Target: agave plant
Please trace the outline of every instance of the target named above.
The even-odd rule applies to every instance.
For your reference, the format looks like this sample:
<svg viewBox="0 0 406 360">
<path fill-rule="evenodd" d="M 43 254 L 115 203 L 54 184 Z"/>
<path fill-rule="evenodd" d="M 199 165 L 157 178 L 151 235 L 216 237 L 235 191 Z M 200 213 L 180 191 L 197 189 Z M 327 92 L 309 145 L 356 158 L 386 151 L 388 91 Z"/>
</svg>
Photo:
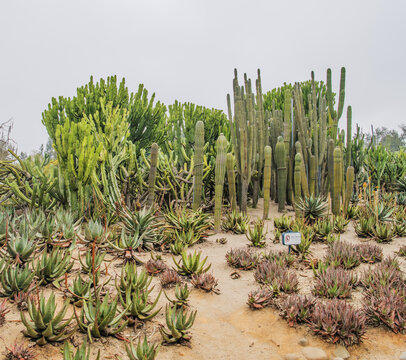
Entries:
<svg viewBox="0 0 406 360">
<path fill-rule="evenodd" d="M 121 273 L 120 280 L 116 278 L 115 285 L 118 292 L 120 292 L 124 297 L 128 289 L 132 292 L 138 290 L 143 290 L 148 288 L 151 283 L 152 279 L 143 268 L 138 274 L 137 266 L 131 263 L 127 263 L 122 269 Z"/>
<path fill-rule="evenodd" d="M 305 196 L 297 200 L 295 206 L 300 212 L 306 221 L 313 223 L 319 219 L 325 216 L 327 209 L 327 202 L 323 197 L 310 195 L 311 196 Z"/>
<path fill-rule="evenodd" d="M 188 311 L 183 307 L 178 307 L 174 306 L 172 307 L 166 306 L 166 323 L 167 329 L 163 325 L 160 329 L 161 334 L 163 338 L 164 342 L 169 344 L 186 342 L 190 341 L 191 337 L 189 333 L 189 329 L 193 326 L 197 312 L 197 311 L 192 312 L 188 313 Z"/>
<path fill-rule="evenodd" d="M 187 254 L 185 250 L 181 255 L 181 259 L 177 262 L 175 258 L 172 257 L 176 267 L 179 274 L 185 276 L 190 276 L 195 274 L 199 274 L 207 272 L 211 268 L 211 264 L 205 267 L 205 264 L 207 260 L 206 256 L 202 261 L 200 260 L 201 256 L 201 252 L 196 253 L 196 251 L 192 254 Z"/>
<path fill-rule="evenodd" d="M 238 248 L 236 249 L 230 249 L 226 254 L 226 260 L 229 265 L 235 268 L 243 270 L 249 270 L 255 268 L 259 260 L 258 256 L 249 249 L 245 248 Z"/>
<path fill-rule="evenodd" d="M 36 358 L 36 354 L 34 348 L 26 346 L 24 343 L 19 343 L 15 342 L 11 348 L 6 347 L 6 351 L 5 358 L 7 360 L 35 360 Z"/>
<path fill-rule="evenodd" d="M 376 245 L 367 243 L 363 243 L 355 246 L 355 251 L 358 252 L 359 256 L 360 256 L 361 262 L 368 263 L 373 264 L 371 263 L 379 262 L 381 261 L 383 257 L 383 253 L 382 248 Z"/>
<path fill-rule="evenodd" d="M 248 225 L 250 220 L 249 216 L 243 213 L 235 211 L 226 214 L 225 218 L 223 222 L 222 227 L 224 231 L 229 231 L 235 234 L 245 234 L 248 228 Z"/>
<path fill-rule="evenodd" d="M 309 322 L 311 330 L 316 334 L 322 337 L 329 342 L 338 343 L 340 342 L 347 346 L 360 343 L 362 340 L 366 330 L 366 319 L 362 311 L 357 310 L 343 300 L 335 299 L 324 303 L 323 302 L 316 303 L 315 307 Z"/>
<path fill-rule="evenodd" d="M 211 274 L 209 273 L 203 273 L 201 274 L 192 276 L 191 282 L 193 286 L 199 289 L 201 289 L 207 292 L 213 292 L 219 294 L 219 290 L 216 288 L 218 283 L 217 279 Z"/>
<path fill-rule="evenodd" d="M 6 247 L 7 251 L 7 255 L 14 261 L 19 264 L 23 264 L 27 262 L 35 250 L 36 248 L 36 242 L 28 239 L 28 234 L 24 233 L 21 236 L 17 236 L 10 234 L 10 238 L 7 242 L 7 246 Z"/>
<path fill-rule="evenodd" d="M 54 249 L 50 254 L 44 251 L 41 257 L 37 262 L 35 271 L 37 276 L 41 282 L 46 284 L 54 282 L 56 283 L 63 275 L 71 270 L 74 264 L 71 260 L 71 254 L 67 251 L 62 250 L 58 249 Z"/>
<path fill-rule="evenodd" d="M 22 322 L 26 328 L 23 332 L 25 336 L 32 338 L 39 345 L 44 345 L 49 342 L 56 342 L 63 341 L 73 335 L 75 329 L 68 331 L 67 328 L 71 321 L 73 316 L 64 322 L 63 319 L 69 306 L 69 299 L 66 300 L 61 310 L 57 314 L 56 311 L 55 296 L 53 292 L 46 302 L 45 298 L 42 293 L 37 304 L 29 299 L 28 300 L 28 313 L 31 320 L 27 320 L 23 312 L 20 312 Z"/>
<path fill-rule="evenodd" d="M 159 344 L 154 345 L 154 344 L 150 345 L 147 340 L 147 336 L 144 336 L 144 339 L 142 343 L 140 338 L 136 348 L 132 342 L 131 341 L 129 346 L 126 345 L 126 350 L 129 360 L 154 360 L 159 352 L 160 346 Z"/>
<path fill-rule="evenodd" d="M 0 279 L 2 286 L 3 290 L 0 295 L 6 297 L 12 297 L 18 293 L 23 292 L 27 292 L 31 285 L 36 274 L 30 269 L 28 265 L 23 268 L 9 265 L 0 273 Z"/>
<path fill-rule="evenodd" d="M 162 287 L 168 287 L 172 286 L 181 282 L 181 279 L 179 275 L 175 270 L 168 268 L 162 272 L 160 276 L 160 282 Z"/>
<path fill-rule="evenodd" d="M 256 290 L 252 291 L 248 294 L 248 298 L 247 303 L 251 309 L 255 310 L 262 309 L 271 305 L 274 297 L 274 293 L 272 290 L 265 288 L 261 288 Z"/>
<path fill-rule="evenodd" d="M 66 340 L 64 344 L 63 355 L 63 359 L 66 360 L 90 360 L 90 353 L 91 349 L 88 346 L 86 342 L 83 342 L 82 346 L 76 350 L 76 352 L 73 356 L 73 352 L 68 342 Z M 95 360 L 99 360 L 100 358 L 100 351 L 99 349 L 96 357 Z"/>
<path fill-rule="evenodd" d="M 117 298 L 113 298 L 110 303 L 109 292 L 107 292 L 102 301 L 98 295 L 95 300 L 84 300 L 80 316 L 77 315 L 76 310 L 74 312 L 79 328 L 82 332 L 87 333 L 90 342 L 92 342 L 94 338 L 99 338 L 103 336 L 115 335 L 121 331 L 127 325 L 128 321 L 121 321 L 128 309 L 126 307 L 121 313 L 117 314 L 118 301 Z"/>
<path fill-rule="evenodd" d="M 246 235 L 247 238 L 250 242 L 252 246 L 257 247 L 264 247 L 265 245 L 264 223 L 261 219 L 258 219 L 254 224 L 254 228 L 248 227 L 248 231 Z"/>
<path fill-rule="evenodd" d="M 327 268 L 326 270 L 319 273 L 316 279 L 316 282 L 313 289 L 313 294 L 320 297 L 333 298 L 347 298 L 351 296 L 351 291 L 357 282 L 357 277 L 341 268 Z"/>
<path fill-rule="evenodd" d="M 281 311 L 280 315 L 288 321 L 289 326 L 293 326 L 297 323 L 304 323 L 308 322 L 312 315 L 316 303 L 316 299 L 312 296 L 292 294 L 282 300 L 279 307 L 280 307 Z"/>
<path fill-rule="evenodd" d="M 188 304 L 188 299 L 191 292 L 192 291 L 188 288 L 187 284 L 184 284 L 184 287 L 176 285 L 175 292 L 175 298 L 176 299 L 172 300 L 168 297 L 166 293 L 165 294 L 166 298 L 170 301 L 172 305 L 180 307 L 181 306 L 187 306 Z"/>
<path fill-rule="evenodd" d="M 392 224 L 386 223 L 379 223 L 379 222 L 375 224 L 374 233 L 375 240 L 380 243 L 389 242 L 394 238 L 395 234 Z"/>
</svg>

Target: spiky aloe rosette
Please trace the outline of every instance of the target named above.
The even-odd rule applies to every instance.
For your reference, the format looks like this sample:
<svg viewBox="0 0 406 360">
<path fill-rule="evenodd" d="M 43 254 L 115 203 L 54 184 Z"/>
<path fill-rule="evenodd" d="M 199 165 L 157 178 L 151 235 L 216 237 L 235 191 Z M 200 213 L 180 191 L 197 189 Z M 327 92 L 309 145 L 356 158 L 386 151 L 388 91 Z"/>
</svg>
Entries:
<svg viewBox="0 0 406 360">
<path fill-rule="evenodd" d="M 191 340 L 191 336 L 189 333 L 190 328 L 192 327 L 196 317 L 197 311 L 191 312 L 190 313 L 183 307 L 178 307 L 174 306 L 172 307 L 166 306 L 166 329 L 163 325 L 160 329 L 161 334 L 163 338 L 164 342 L 169 344 L 187 342 Z"/>
</svg>

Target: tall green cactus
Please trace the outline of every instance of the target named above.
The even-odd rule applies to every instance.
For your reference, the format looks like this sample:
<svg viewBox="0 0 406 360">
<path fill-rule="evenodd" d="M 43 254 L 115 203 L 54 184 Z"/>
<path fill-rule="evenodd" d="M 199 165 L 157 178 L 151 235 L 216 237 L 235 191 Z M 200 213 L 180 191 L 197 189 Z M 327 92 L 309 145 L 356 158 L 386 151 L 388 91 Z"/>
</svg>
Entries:
<svg viewBox="0 0 406 360">
<path fill-rule="evenodd" d="M 301 158 L 301 184 L 302 192 L 304 196 L 308 196 L 309 194 L 308 188 L 308 184 L 305 166 L 303 159 L 303 154 L 301 144 L 298 140 L 295 144 L 296 154 L 300 154 Z"/>
<path fill-rule="evenodd" d="M 155 193 L 155 187 L 156 177 L 158 158 L 158 144 L 154 143 L 151 146 L 150 165 L 148 183 L 148 193 L 147 206 L 148 208 L 152 207 L 154 203 Z"/>
<path fill-rule="evenodd" d="M 334 215 L 340 215 L 341 201 L 342 179 L 342 163 L 343 161 L 342 156 L 342 152 L 340 147 L 335 147 L 333 154 L 334 170 L 334 178 L 333 182 L 334 184 L 333 188 L 332 201 L 332 211 Z"/>
<path fill-rule="evenodd" d="M 193 210 L 197 210 L 201 205 L 203 182 L 203 173 L 204 151 L 204 125 L 203 121 L 197 121 L 195 128 L 195 150 L 194 177 L 193 200 Z"/>
<path fill-rule="evenodd" d="M 301 172 L 302 158 L 299 152 L 295 156 L 294 178 L 294 186 L 295 204 L 301 197 Z"/>
<path fill-rule="evenodd" d="M 316 170 L 317 172 L 316 163 L 316 159 L 315 155 L 311 155 L 310 158 L 310 164 L 309 162 L 310 167 L 309 172 L 310 178 L 309 185 L 310 195 L 314 195 L 315 194 L 316 184 Z"/>
<path fill-rule="evenodd" d="M 346 214 L 346 212 L 348 208 L 351 197 L 352 196 L 354 181 L 355 176 L 354 167 L 350 166 L 347 168 L 346 177 L 346 184 L 345 182 L 346 189 L 345 187 L 344 211 Z"/>
<path fill-rule="evenodd" d="M 278 185 L 278 211 L 281 212 L 285 209 L 286 195 L 286 188 L 287 174 L 286 163 L 285 146 L 284 141 L 282 136 L 280 136 L 276 145 L 275 152 L 275 159 L 277 167 Z"/>
<path fill-rule="evenodd" d="M 347 135 L 346 154 L 346 168 L 350 167 L 351 165 L 351 157 L 352 137 L 352 107 L 348 105 L 347 110 Z"/>
<path fill-rule="evenodd" d="M 234 167 L 234 157 L 232 153 L 228 153 L 227 156 L 226 162 L 227 172 L 228 188 L 230 204 L 232 211 L 236 211 L 237 207 L 236 188 L 235 182 Z"/>
<path fill-rule="evenodd" d="M 333 197 L 334 187 L 334 140 L 330 139 L 328 141 L 327 155 L 328 157 L 328 173 L 329 187 L 329 191 L 331 195 L 331 197 Z"/>
<path fill-rule="evenodd" d="M 220 134 L 216 144 L 217 150 L 216 162 L 215 175 L 215 198 L 214 221 L 214 227 L 216 231 L 220 231 L 223 192 L 224 181 L 226 169 L 226 158 L 227 140 L 223 134 Z"/>
<path fill-rule="evenodd" d="M 334 140 L 337 139 L 338 132 L 338 122 L 342 115 L 344 107 L 345 93 L 345 85 L 346 71 L 344 67 L 342 67 L 341 72 L 339 90 L 339 98 L 337 108 L 337 110 L 334 110 L 334 97 L 332 89 L 331 69 L 329 68 L 327 71 L 327 99 L 330 127 L 332 129 L 332 133 L 330 135 Z"/>
<path fill-rule="evenodd" d="M 264 176 L 263 185 L 264 199 L 263 214 L 263 218 L 264 220 L 268 218 L 269 210 L 270 190 L 271 182 L 272 160 L 272 149 L 271 147 L 267 145 L 264 150 L 265 163 L 264 168 Z"/>
</svg>

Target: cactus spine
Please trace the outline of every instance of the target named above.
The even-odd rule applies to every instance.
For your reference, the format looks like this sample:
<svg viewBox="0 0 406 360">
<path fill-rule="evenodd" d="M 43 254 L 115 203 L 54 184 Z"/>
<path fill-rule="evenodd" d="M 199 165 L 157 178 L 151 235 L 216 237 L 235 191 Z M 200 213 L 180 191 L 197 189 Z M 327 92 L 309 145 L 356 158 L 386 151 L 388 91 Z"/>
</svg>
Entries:
<svg viewBox="0 0 406 360">
<path fill-rule="evenodd" d="M 234 157 L 232 153 L 228 153 L 227 156 L 226 163 L 227 171 L 228 187 L 230 204 L 232 211 L 236 211 L 237 202 L 236 195 L 235 175 L 234 174 Z"/>
<path fill-rule="evenodd" d="M 148 182 L 148 194 L 147 207 L 149 208 L 153 206 L 155 194 L 155 185 L 157 168 L 158 158 L 158 145 L 154 142 L 151 146 L 150 164 L 150 168 Z"/>
<path fill-rule="evenodd" d="M 286 163 L 285 146 L 284 141 L 282 136 L 280 136 L 276 145 L 275 152 L 275 159 L 277 167 L 278 185 L 278 211 L 281 212 L 285 209 L 286 193 L 286 180 L 287 174 Z"/>
<path fill-rule="evenodd" d="M 217 150 L 216 162 L 215 175 L 215 199 L 214 222 L 214 227 L 216 231 L 220 231 L 221 219 L 222 202 L 224 181 L 226 169 L 226 155 L 227 141 L 224 135 L 220 134 L 219 139 L 218 137 L 216 146 Z"/>
<path fill-rule="evenodd" d="M 332 211 L 334 215 L 339 215 L 340 211 L 340 205 L 342 185 L 342 152 L 340 147 L 335 147 L 333 154 L 334 170 L 333 183 L 332 206 Z"/>
<path fill-rule="evenodd" d="M 272 160 L 272 148 L 269 146 L 265 146 L 264 153 L 265 160 L 264 171 L 263 190 L 264 194 L 264 198 L 263 217 L 264 220 L 268 218 L 269 210 L 270 190 L 271 182 Z"/>
<path fill-rule="evenodd" d="M 203 184 L 203 173 L 204 151 L 204 123 L 201 121 L 197 121 L 195 128 L 195 153 L 194 176 L 193 203 L 193 210 L 197 210 L 201 204 Z"/>
</svg>

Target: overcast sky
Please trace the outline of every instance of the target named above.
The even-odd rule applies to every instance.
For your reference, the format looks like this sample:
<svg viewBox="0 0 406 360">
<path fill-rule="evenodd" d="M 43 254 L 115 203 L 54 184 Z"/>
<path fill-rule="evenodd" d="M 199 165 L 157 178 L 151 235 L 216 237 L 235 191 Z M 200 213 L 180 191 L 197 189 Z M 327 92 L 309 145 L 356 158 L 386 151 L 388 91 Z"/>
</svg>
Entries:
<svg viewBox="0 0 406 360">
<path fill-rule="evenodd" d="M 149 92 L 155 92 L 158 99 L 169 105 L 176 99 L 216 108 L 226 109 L 226 94 L 231 91 L 234 67 L 254 78 L 257 67 L 261 69 L 264 92 L 285 83 L 309 79 L 311 70 L 315 71 L 317 79 L 325 80 L 327 67 L 333 70 L 334 89 L 338 87 L 340 66 L 345 66 L 347 70 L 346 105 L 353 105 L 353 124 L 358 123 L 366 130 L 372 125 L 394 128 L 405 122 L 406 78 L 406 1 L 342 0 L 249 1 L 175 0 L 88 0 L 0 0 L 0 122 L 14 118 L 13 138 L 17 141 L 20 151 L 32 151 L 47 141 L 47 133 L 41 122 L 41 114 L 53 96 L 73 96 L 77 87 L 87 83 L 91 74 L 97 79 L 113 74 L 124 77 L 130 90 L 136 91 L 139 83 L 144 83 Z"/>
</svg>

